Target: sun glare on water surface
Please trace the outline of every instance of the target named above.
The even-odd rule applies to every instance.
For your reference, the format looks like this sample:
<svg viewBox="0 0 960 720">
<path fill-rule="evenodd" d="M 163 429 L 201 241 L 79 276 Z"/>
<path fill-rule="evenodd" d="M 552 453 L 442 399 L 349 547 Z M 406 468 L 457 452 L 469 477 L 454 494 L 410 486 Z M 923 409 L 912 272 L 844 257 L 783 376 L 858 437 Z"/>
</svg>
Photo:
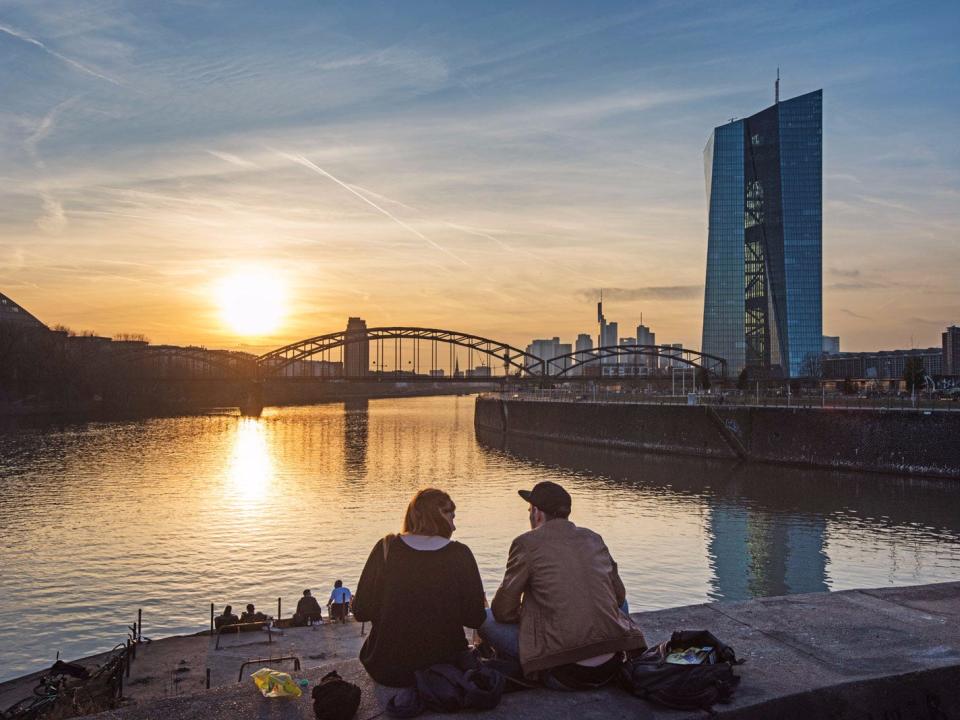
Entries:
<svg viewBox="0 0 960 720">
<path fill-rule="evenodd" d="M 216 297 L 222 320 L 236 333 L 248 336 L 263 335 L 277 330 L 285 316 L 285 295 L 283 285 L 277 277 L 269 273 L 257 271 L 248 271 L 234 274 L 221 280 L 216 287 Z"/>
</svg>

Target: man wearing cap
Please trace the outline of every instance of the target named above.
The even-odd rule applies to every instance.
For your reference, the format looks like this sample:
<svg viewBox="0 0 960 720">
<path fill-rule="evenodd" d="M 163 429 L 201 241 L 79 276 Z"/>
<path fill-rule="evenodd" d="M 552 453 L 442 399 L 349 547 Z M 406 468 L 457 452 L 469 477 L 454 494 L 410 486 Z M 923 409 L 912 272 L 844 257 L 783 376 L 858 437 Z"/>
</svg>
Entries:
<svg viewBox="0 0 960 720">
<path fill-rule="evenodd" d="M 615 676 L 624 651 L 645 649 L 646 645 L 643 634 L 626 613 L 625 588 L 618 574 L 617 567 L 600 535 L 586 528 L 578 527 L 568 519 L 572 503 L 570 495 L 557 482 L 539 482 L 531 491 L 520 490 L 519 495 L 529 503 L 530 530 L 515 538 L 510 547 L 505 574 L 479 633 L 484 642 L 493 647 L 501 659 L 518 663 L 525 678 L 541 679 L 550 687 L 573 689 L 600 686 Z"/>
</svg>

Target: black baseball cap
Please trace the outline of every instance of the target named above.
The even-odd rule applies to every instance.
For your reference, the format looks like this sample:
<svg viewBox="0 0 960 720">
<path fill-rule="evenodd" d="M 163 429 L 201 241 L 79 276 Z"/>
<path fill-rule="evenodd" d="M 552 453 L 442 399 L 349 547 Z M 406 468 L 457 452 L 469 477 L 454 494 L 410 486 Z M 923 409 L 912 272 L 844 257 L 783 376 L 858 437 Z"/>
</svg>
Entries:
<svg viewBox="0 0 960 720">
<path fill-rule="evenodd" d="M 563 515 L 571 512 L 572 500 L 568 492 L 560 485 L 551 481 L 542 481 L 534 486 L 532 490 L 519 490 L 518 494 L 525 500 L 549 515 Z"/>
</svg>

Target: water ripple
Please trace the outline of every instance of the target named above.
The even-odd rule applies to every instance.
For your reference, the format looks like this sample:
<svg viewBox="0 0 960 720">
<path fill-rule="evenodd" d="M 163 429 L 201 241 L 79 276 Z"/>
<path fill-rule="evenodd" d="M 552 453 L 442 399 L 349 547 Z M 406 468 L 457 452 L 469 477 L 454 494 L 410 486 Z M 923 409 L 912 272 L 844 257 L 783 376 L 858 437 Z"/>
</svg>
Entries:
<svg viewBox="0 0 960 720">
<path fill-rule="evenodd" d="M 418 488 L 432 485 L 447 489 L 458 503 L 457 538 L 472 547 L 491 598 L 503 571 L 510 539 L 526 528 L 526 508 L 515 491 L 547 478 L 565 483 L 574 498 L 574 520 L 600 531 L 618 562 L 634 610 L 648 609 L 721 599 L 735 600 L 766 595 L 953 580 L 960 577 L 960 507 L 955 490 L 946 483 L 727 464 L 690 459 L 635 455 L 564 445 L 476 436 L 472 427 L 473 397 L 443 397 L 268 409 L 262 418 L 200 417 L 80 425 L 0 434 L 0 680 L 50 664 L 59 649 L 65 657 L 77 657 L 112 648 L 142 607 L 145 634 L 154 637 L 200 630 L 209 622 L 209 603 L 275 607 L 280 595 L 287 615 L 305 586 L 322 598 L 338 577 L 352 588 L 373 542 L 399 527 L 406 502 Z"/>
</svg>

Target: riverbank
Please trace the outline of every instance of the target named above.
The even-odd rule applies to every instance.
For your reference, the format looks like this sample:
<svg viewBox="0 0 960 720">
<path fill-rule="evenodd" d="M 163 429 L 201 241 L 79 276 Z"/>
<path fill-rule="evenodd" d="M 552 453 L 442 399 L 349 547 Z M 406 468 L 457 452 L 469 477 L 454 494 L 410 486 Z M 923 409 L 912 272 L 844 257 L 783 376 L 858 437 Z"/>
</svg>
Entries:
<svg viewBox="0 0 960 720">
<path fill-rule="evenodd" d="M 491 395 L 477 398 L 475 410 L 475 427 L 483 430 L 587 445 L 730 460 L 932 477 L 960 478 L 960 412 L 894 411 L 863 409 L 765 407 L 710 405 L 663 405 L 645 402 L 625 403 L 544 400 L 519 394 L 509 397 Z"/>
<path fill-rule="evenodd" d="M 39 403 L 0 403 L 0 431 L 14 430 L 23 427 L 42 427 L 48 424 L 121 421 L 217 414 L 257 415 L 266 407 L 289 407 L 341 402 L 358 403 L 380 399 L 399 399 L 411 397 L 460 396 L 495 390 L 497 386 L 491 382 L 438 383 L 370 382 L 299 382 L 295 379 L 290 381 L 273 381 L 265 388 L 263 402 L 252 405 L 238 405 L 242 397 L 238 394 L 208 396 L 199 401 L 190 400 L 174 401 L 156 398 L 138 402 L 125 406 L 95 401 L 71 404 Z"/>
<path fill-rule="evenodd" d="M 719 717 L 734 720 L 807 720 L 814 718 L 857 720 L 873 717 L 960 719 L 960 582 L 918 586 L 859 590 L 769 598 L 735 603 L 712 603 L 633 614 L 651 645 L 667 638 L 674 629 L 708 629 L 730 644 L 746 663 L 736 669 L 742 680 L 731 704 L 718 706 Z M 141 673 L 151 654 L 168 659 L 151 672 L 159 678 L 176 678 L 184 642 L 207 648 L 206 657 L 223 684 L 207 692 L 199 688 L 205 669 L 197 662 L 189 663 L 191 683 L 178 686 L 173 697 L 153 698 L 95 716 L 100 720 L 151 720 L 158 717 L 211 720 L 269 716 L 293 720 L 313 718 L 308 690 L 301 699 L 264 699 L 246 676 L 260 665 L 254 665 L 236 683 L 240 656 L 265 657 L 267 646 L 243 648 L 239 651 L 214 651 L 212 637 L 162 639 L 141 650 L 134 666 Z M 557 720 L 561 718 L 703 718 L 703 714 L 658 709 L 613 687 L 591 692 L 561 693 L 538 689 L 505 696 L 500 706 L 482 717 Z M 363 701 L 357 719 L 365 720 L 378 714 L 394 691 L 374 685 L 346 650 L 317 659 L 303 657 L 303 670 L 291 673 L 314 684 L 332 668 L 362 687 Z M 341 647 L 362 641 L 359 624 L 290 629 L 272 645 L 274 657 L 289 648 L 282 643 L 332 643 L 337 633 Z M 263 637 L 249 642 L 266 643 Z"/>
</svg>

